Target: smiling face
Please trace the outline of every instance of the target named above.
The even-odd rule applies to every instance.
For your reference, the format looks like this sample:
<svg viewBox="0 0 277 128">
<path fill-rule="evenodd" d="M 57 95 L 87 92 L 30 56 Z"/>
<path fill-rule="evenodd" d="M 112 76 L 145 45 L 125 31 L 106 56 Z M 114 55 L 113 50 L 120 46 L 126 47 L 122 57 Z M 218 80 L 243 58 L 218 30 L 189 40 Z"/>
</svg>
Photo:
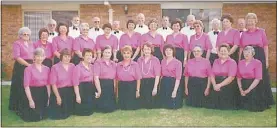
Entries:
<svg viewBox="0 0 277 128">
<path fill-rule="evenodd" d="M 150 56 L 152 51 L 150 46 L 149 48 L 147 45 L 144 45 L 142 50 L 144 55 L 146 56 Z"/>
<path fill-rule="evenodd" d="M 80 24 L 80 18 L 78 17 L 74 17 L 72 20 L 72 22 L 73 26 L 78 27 Z"/>
<path fill-rule="evenodd" d="M 89 63 L 93 62 L 92 61 L 92 52 L 86 52 L 84 56 L 83 55 L 84 62 Z"/>
<path fill-rule="evenodd" d="M 199 24 L 194 24 L 193 26 L 195 29 L 196 34 L 197 33 L 201 33 L 203 30 L 202 26 Z"/>
<path fill-rule="evenodd" d="M 181 27 L 179 23 L 175 23 L 177 24 L 173 24 L 172 27 L 173 31 L 175 32 L 179 32 L 180 31 L 180 27 Z"/>
<path fill-rule="evenodd" d="M 231 28 L 232 23 L 230 22 L 231 21 L 225 18 L 224 20 L 223 18 L 222 25 L 223 23 L 223 28 L 226 29 Z"/>
<path fill-rule="evenodd" d="M 221 59 L 225 59 L 229 58 L 229 52 L 227 47 L 221 47 L 219 50 L 219 52 L 220 56 L 219 56 Z"/>
<path fill-rule="evenodd" d="M 202 50 L 203 49 L 197 46 L 195 48 L 194 46 L 193 53 L 196 59 L 197 58 L 201 58 L 202 54 L 203 54 Z"/>
<path fill-rule="evenodd" d="M 93 27 L 99 28 L 100 26 L 100 18 L 98 17 L 94 17 L 92 21 L 93 23 Z"/>
<path fill-rule="evenodd" d="M 103 52 L 103 58 L 108 60 L 109 59 L 111 58 L 112 54 L 112 49 L 108 48 L 110 49 L 105 49 Z"/>
<path fill-rule="evenodd" d="M 135 27 L 135 24 L 133 23 L 128 23 L 128 29 L 129 31 L 133 31 Z"/>
<path fill-rule="evenodd" d="M 159 25 L 155 22 L 152 22 L 152 24 L 151 22 L 149 26 L 150 30 L 151 31 L 156 31 L 158 26 Z"/>
<path fill-rule="evenodd" d="M 168 47 L 165 51 L 166 58 L 167 57 L 173 57 L 173 49 L 169 48 Z"/>
<path fill-rule="evenodd" d="M 43 60 L 44 62 L 45 56 L 44 54 L 41 55 L 35 55 L 34 58 L 34 62 L 37 64 L 42 64 Z"/>
<path fill-rule="evenodd" d="M 41 35 L 40 39 L 43 41 L 47 41 L 48 40 L 48 36 L 49 36 L 47 32 L 42 32 Z"/>
<path fill-rule="evenodd" d="M 123 56 L 124 60 L 130 60 L 132 55 L 132 52 L 128 50 L 124 50 L 126 51 L 123 51 Z"/>
<path fill-rule="evenodd" d="M 143 25 L 145 20 L 145 18 L 143 14 L 139 14 L 137 17 L 137 20 L 139 25 Z"/>
<path fill-rule="evenodd" d="M 104 29 L 104 31 L 105 35 L 109 35 L 111 32 L 111 28 L 107 27 Z"/>
<path fill-rule="evenodd" d="M 64 55 L 62 59 L 62 62 L 65 63 L 70 63 L 71 57 L 70 55 Z"/>
<path fill-rule="evenodd" d="M 248 50 L 244 50 L 243 53 L 245 59 L 248 60 L 252 59 L 254 55 L 253 54 L 251 50 L 249 48 Z"/>
<path fill-rule="evenodd" d="M 256 26 L 256 19 L 254 18 L 251 18 L 247 19 L 247 28 L 250 29 L 257 27 Z"/>
<path fill-rule="evenodd" d="M 20 37 L 25 41 L 29 41 L 30 39 L 30 34 L 26 32 L 25 33 L 24 31 Z"/>
<path fill-rule="evenodd" d="M 68 31 L 66 26 L 60 26 L 59 29 L 60 34 L 62 35 L 66 35 L 67 31 Z"/>
<path fill-rule="evenodd" d="M 163 27 L 165 27 L 169 26 L 169 18 L 167 17 L 163 17 L 162 23 Z"/>
</svg>

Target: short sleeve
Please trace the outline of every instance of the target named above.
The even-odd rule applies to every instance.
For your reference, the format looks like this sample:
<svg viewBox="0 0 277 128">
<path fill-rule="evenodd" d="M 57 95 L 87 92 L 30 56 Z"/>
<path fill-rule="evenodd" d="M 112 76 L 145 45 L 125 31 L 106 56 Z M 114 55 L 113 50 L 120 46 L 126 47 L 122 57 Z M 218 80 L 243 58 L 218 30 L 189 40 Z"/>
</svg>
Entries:
<svg viewBox="0 0 277 128">
<path fill-rule="evenodd" d="M 58 51 L 58 43 L 57 45 L 58 41 L 57 43 L 57 38 L 54 37 L 52 41 L 52 47 L 53 53 Z"/>
<path fill-rule="evenodd" d="M 212 72 L 212 67 L 208 59 L 206 63 L 207 67 L 207 73 L 206 71 L 208 78 L 210 75 L 211 77 L 213 73 Z"/>
<path fill-rule="evenodd" d="M 135 75 L 135 79 L 138 80 L 142 79 L 142 76 L 141 71 L 138 64 L 135 64 L 135 72 L 136 70 Z"/>
<path fill-rule="evenodd" d="M 239 46 L 240 44 L 240 32 L 237 30 L 236 30 L 233 38 L 234 44 L 235 45 Z"/>
<path fill-rule="evenodd" d="M 186 52 L 187 51 L 189 50 L 188 45 L 188 39 L 186 35 L 183 35 L 183 48 Z"/>
<path fill-rule="evenodd" d="M 52 85 L 56 85 L 57 83 L 57 77 L 56 68 L 54 67 L 52 67 L 50 74 L 50 84 Z"/>
<path fill-rule="evenodd" d="M 237 73 L 237 65 L 235 61 L 232 61 L 229 66 L 228 71 L 228 76 L 235 77 Z"/>
<path fill-rule="evenodd" d="M 28 87 L 30 85 L 31 79 L 31 69 L 30 68 L 32 67 L 27 67 L 26 69 L 25 67 L 24 74 L 24 87 Z"/>
<path fill-rule="evenodd" d="M 237 73 L 236 74 L 237 78 L 242 78 L 241 74 L 240 73 L 241 68 L 240 70 L 241 61 L 239 61 L 237 68 Z"/>
<path fill-rule="evenodd" d="M 262 78 L 262 63 L 259 61 L 258 60 L 255 66 L 255 79 L 257 79 L 261 80 Z"/>
<path fill-rule="evenodd" d="M 154 65 L 154 75 L 157 76 L 161 76 L 161 65 L 159 59 L 155 58 L 154 63 L 153 67 Z"/>
<path fill-rule="evenodd" d="M 81 51 L 80 42 L 78 38 L 77 38 L 73 40 L 73 51 Z"/>
<path fill-rule="evenodd" d="M 212 46 L 210 38 L 207 34 L 206 37 L 205 44 L 206 50 L 211 50 L 212 48 Z"/>
<path fill-rule="evenodd" d="M 78 86 L 80 82 L 80 71 L 79 66 L 75 66 L 73 69 L 73 74 L 72 75 L 74 79 L 72 79 L 73 84 L 74 86 Z"/>
<path fill-rule="evenodd" d="M 101 68 L 100 62 L 96 62 L 94 65 L 94 76 L 100 76 Z"/>
<path fill-rule="evenodd" d="M 266 35 L 265 30 L 261 30 L 262 32 L 262 40 L 263 46 L 268 46 L 268 40 Z"/>
<path fill-rule="evenodd" d="M 13 58 L 16 59 L 20 57 L 20 47 L 18 43 L 16 42 L 14 43 L 13 44 Z"/>
</svg>

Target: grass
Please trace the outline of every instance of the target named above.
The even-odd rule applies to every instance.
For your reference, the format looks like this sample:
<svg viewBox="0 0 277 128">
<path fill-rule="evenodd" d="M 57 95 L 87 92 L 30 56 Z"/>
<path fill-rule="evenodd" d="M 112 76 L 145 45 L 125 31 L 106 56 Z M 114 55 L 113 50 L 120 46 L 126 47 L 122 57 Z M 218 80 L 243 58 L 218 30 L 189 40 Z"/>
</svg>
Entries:
<svg viewBox="0 0 277 128">
<path fill-rule="evenodd" d="M 189 107 L 184 105 L 182 109 L 176 110 L 156 109 L 150 110 L 144 109 L 132 111 L 124 111 L 118 110 L 112 113 L 105 114 L 97 113 L 87 117 L 76 116 L 72 116 L 67 119 L 63 120 L 52 120 L 48 119 L 38 122 L 25 122 L 20 119 L 16 114 L 8 110 L 8 103 L 10 86 L 2 86 L 2 102 L 1 106 L 2 110 L 2 127 L 13 126 L 144 126 L 142 127 L 151 126 L 276 126 L 276 105 L 271 106 L 271 108 L 263 112 L 250 112 L 243 110 L 232 111 L 230 110 L 214 110 L 202 108 L 195 108 Z M 276 100 L 276 93 L 274 93 L 275 102 Z"/>
</svg>

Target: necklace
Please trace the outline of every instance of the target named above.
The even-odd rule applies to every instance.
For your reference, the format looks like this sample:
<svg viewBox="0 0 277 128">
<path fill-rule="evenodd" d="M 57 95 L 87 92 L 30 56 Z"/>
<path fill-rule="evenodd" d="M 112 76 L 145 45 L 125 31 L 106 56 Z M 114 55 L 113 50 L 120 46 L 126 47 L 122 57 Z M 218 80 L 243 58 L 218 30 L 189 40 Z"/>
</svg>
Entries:
<svg viewBox="0 0 277 128">
<path fill-rule="evenodd" d="M 144 62 L 142 62 L 142 72 L 144 75 L 148 75 L 149 74 L 152 62 L 153 61 L 149 60 L 150 61 L 150 65 L 146 74 L 144 71 Z"/>
<path fill-rule="evenodd" d="M 128 65 L 128 68 L 126 70 L 123 64 L 123 70 L 125 71 L 129 71 L 129 70 L 131 66 L 132 65 Z"/>
<path fill-rule="evenodd" d="M 196 38 L 197 35 L 195 34 L 194 38 L 196 39 L 194 40 L 198 40 L 202 37 L 203 33 L 203 31 L 200 36 L 198 37 L 200 38 Z"/>
</svg>

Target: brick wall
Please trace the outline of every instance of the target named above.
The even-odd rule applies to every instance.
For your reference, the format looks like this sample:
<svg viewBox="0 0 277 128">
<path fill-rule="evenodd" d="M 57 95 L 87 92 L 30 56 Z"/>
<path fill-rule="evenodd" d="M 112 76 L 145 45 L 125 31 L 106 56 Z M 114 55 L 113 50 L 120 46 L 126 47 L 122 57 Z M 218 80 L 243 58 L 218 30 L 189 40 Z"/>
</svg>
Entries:
<svg viewBox="0 0 277 128">
<path fill-rule="evenodd" d="M 267 4 L 224 4 L 222 10 L 223 14 L 226 13 L 230 13 L 237 22 L 238 17 L 239 18 L 243 18 L 245 17 L 247 13 L 251 12 L 256 13 L 256 14 L 258 18 L 258 22 L 257 26 L 266 30 L 267 37 L 269 41 L 269 61 L 270 65 L 269 70 L 271 76 L 271 80 L 276 81 L 276 4 L 269 3 Z M 236 27 L 236 23 L 237 25 L 236 21 L 235 24 L 232 26 Z"/>
<path fill-rule="evenodd" d="M 2 30 L 1 36 L 2 36 L 1 40 L 2 44 L 2 58 L 1 63 L 4 63 L 5 65 L 4 71 L 7 73 L 7 78 L 10 79 L 11 77 L 13 65 L 14 62 L 12 58 L 12 43 L 18 38 L 17 35 L 18 30 L 22 27 L 22 15 L 21 6 L 19 5 L 2 5 L 2 22 L 1 26 Z"/>
</svg>

